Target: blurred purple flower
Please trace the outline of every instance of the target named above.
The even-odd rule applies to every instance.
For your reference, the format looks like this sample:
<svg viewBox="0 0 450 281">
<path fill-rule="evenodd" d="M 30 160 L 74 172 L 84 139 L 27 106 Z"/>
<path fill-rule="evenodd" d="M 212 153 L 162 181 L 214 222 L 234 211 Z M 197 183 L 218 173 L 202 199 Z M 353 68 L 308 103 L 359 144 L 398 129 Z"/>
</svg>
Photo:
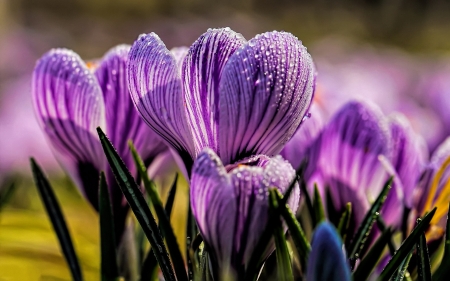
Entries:
<svg viewBox="0 0 450 281">
<path fill-rule="evenodd" d="M 351 226 L 353 232 L 362 220 L 372 201 L 377 197 L 389 176 L 394 175 L 394 187 L 388 197 L 383 210 L 384 219 L 390 225 L 399 227 L 403 213 L 404 194 L 402 183 L 394 167 L 390 162 L 395 154 L 389 126 L 380 109 L 373 104 L 362 102 L 354 101 L 348 103 L 338 111 L 326 126 L 308 151 L 308 166 L 304 176 L 310 189 L 316 182 L 324 197 L 326 192 L 330 193 L 332 206 L 338 211 L 342 211 L 346 203 L 351 202 L 353 210 Z"/>
<path fill-rule="evenodd" d="M 118 228 L 124 221 L 128 206 L 108 166 L 95 130 L 98 125 L 105 129 L 110 139 L 125 162 L 132 172 L 136 173 L 127 144 L 127 140 L 132 140 L 143 159 L 148 164 L 161 152 L 167 149 L 162 140 L 147 127 L 136 111 L 129 95 L 125 71 L 128 57 L 129 46 L 121 45 L 112 49 L 100 60 L 94 63 L 84 63 L 77 54 L 69 50 L 63 49 L 54 49 L 48 52 L 38 61 L 33 74 L 32 92 L 35 109 L 38 120 L 53 148 L 56 157 L 94 208 L 98 209 L 98 188 L 99 172 L 104 169 L 107 174 L 107 181 L 110 188 L 112 202 L 118 222 Z"/>
<path fill-rule="evenodd" d="M 267 225 L 269 208 L 268 193 L 269 188 L 275 187 L 284 193 L 295 176 L 295 172 L 289 163 L 278 156 L 271 158 L 264 155 L 258 155 L 247 158 L 235 164 L 224 166 L 220 159 L 213 150 L 207 148 L 200 153 L 193 166 L 190 194 L 192 210 L 203 238 L 212 251 L 214 258 L 223 269 L 229 266 L 238 274 L 244 272 L 254 249 Z M 295 214 L 298 206 L 300 191 L 298 185 L 295 185 L 292 196 L 288 199 L 288 205 Z M 273 245 L 270 245 L 263 258 L 268 256 L 273 249 Z"/>
<path fill-rule="evenodd" d="M 141 35 L 131 48 L 128 74 L 131 96 L 140 114 L 153 130 L 163 137 L 181 157 L 188 172 L 198 154 L 206 147 L 213 149 L 225 165 L 253 155 L 261 154 L 272 155 L 277 154 L 296 131 L 309 107 L 313 96 L 315 75 L 312 58 L 298 39 L 289 33 L 281 32 L 269 32 L 259 35 L 247 42 L 242 36 L 227 28 L 222 29 L 210 29 L 193 44 L 182 62 L 169 52 L 158 36 L 154 33 Z"/>
<path fill-rule="evenodd" d="M 288 142 L 280 153 L 282 157 L 290 162 L 294 169 L 298 169 L 302 163 L 301 163 L 305 158 L 311 145 L 315 142 L 318 136 L 321 132 L 325 124 L 323 114 L 317 104 L 313 102 L 310 109 L 310 116 L 304 120 L 299 128 L 292 138 Z"/>
<path fill-rule="evenodd" d="M 342 281 L 351 280 L 350 269 L 343 251 L 341 239 L 332 224 L 325 222 L 317 226 L 312 239 L 312 249 L 308 261 L 307 275 L 306 280 L 309 281 Z"/>
</svg>

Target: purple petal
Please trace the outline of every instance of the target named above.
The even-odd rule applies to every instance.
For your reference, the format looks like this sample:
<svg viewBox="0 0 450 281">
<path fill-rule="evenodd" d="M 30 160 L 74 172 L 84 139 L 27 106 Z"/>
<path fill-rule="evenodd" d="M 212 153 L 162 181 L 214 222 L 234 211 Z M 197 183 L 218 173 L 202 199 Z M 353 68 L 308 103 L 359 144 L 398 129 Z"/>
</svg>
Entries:
<svg viewBox="0 0 450 281">
<path fill-rule="evenodd" d="M 302 124 L 294 135 L 284 147 L 280 154 L 284 159 L 288 160 L 295 169 L 299 168 L 305 158 L 306 157 L 310 158 L 309 153 L 309 148 L 316 140 L 322 130 L 324 126 L 324 119 L 318 105 L 313 103 L 310 109 L 311 116 L 303 121 Z"/>
<path fill-rule="evenodd" d="M 277 154 L 296 131 L 309 107 L 313 96 L 313 89 L 315 73 L 312 59 L 305 48 L 298 39 L 291 34 L 283 32 L 268 32 L 253 38 L 230 58 L 224 70 L 220 84 L 219 154 L 224 163 L 232 163 L 249 155 L 260 154 L 272 155 Z"/>
<path fill-rule="evenodd" d="M 187 107 L 188 119 L 194 139 L 195 147 L 197 153 L 207 146 L 217 152 L 218 150 L 218 138 L 219 100 L 219 84 L 224 67 L 228 60 L 235 52 L 239 48 L 246 42 L 242 36 L 228 28 L 222 29 L 210 29 L 199 38 L 190 48 L 183 65 L 183 76 L 184 90 Z"/>
<path fill-rule="evenodd" d="M 100 85 L 102 89 L 106 110 L 106 119 L 108 136 L 121 156 L 131 168 L 132 161 L 128 146 L 128 140 L 132 140 L 137 150 L 145 162 L 156 157 L 161 152 L 167 148 L 163 143 L 161 138 L 146 125 L 135 108 L 130 96 L 128 88 L 128 82 L 126 78 L 126 70 L 130 46 L 126 45 L 121 45 L 112 49 L 105 55 L 95 73 Z"/>
<path fill-rule="evenodd" d="M 392 137 L 393 147 L 393 153 L 392 163 L 402 183 L 405 196 L 405 203 L 407 207 L 412 208 L 412 199 L 413 191 L 418 182 L 421 172 L 424 167 L 428 152 L 424 140 L 413 131 L 406 117 L 400 114 L 397 114 L 390 117 L 389 122 Z"/>
<path fill-rule="evenodd" d="M 69 50 L 63 49 L 55 49 L 46 53 L 38 62 L 34 70 L 32 82 L 32 95 L 36 113 L 38 120 L 54 149 L 57 157 L 61 163 L 93 205 L 97 207 L 97 191 L 99 170 L 104 169 L 105 158 L 95 130 L 97 126 L 105 127 L 104 116 L 105 112 L 101 90 L 94 76 L 77 54 Z"/>
<path fill-rule="evenodd" d="M 316 229 L 313 237 L 311 253 L 308 259 L 307 277 L 306 278 L 307 281 L 321 281 L 325 280 L 334 281 L 342 281 L 351 280 L 349 265 L 347 263 L 342 248 L 342 242 L 340 239 L 338 234 L 333 226 L 330 223 L 326 222 L 319 225 Z"/>
<path fill-rule="evenodd" d="M 219 157 L 210 149 L 205 149 L 198 157 L 194 165 L 191 182 L 191 206 L 204 240 L 212 249 L 219 263 L 225 266 L 231 262 L 232 267 L 238 272 L 245 268 L 261 234 L 267 226 L 268 218 L 268 191 L 270 187 L 277 187 L 282 193 L 286 190 L 296 173 L 288 162 L 284 161 L 281 157 L 272 158 L 262 155 L 255 156 L 246 159 L 236 164 L 224 167 Z M 298 206 L 299 198 L 299 188 L 297 185 L 288 201 L 290 208 L 295 212 Z"/>
<path fill-rule="evenodd" d="M 145 122 L 171 146 L 184 157 L 190 158 L 194 153 L 194 148 L 191 135 L 188 124 L 186 120 L 185 103 L 182 93 L 182 85 L 179 71 L 179 67 L 175 58 L 156 34 L 152 33 L 140 35 L 131 48 L 129 55 L 129 59 L 127 73 L 130 93 L 133 101 Z"/>
</svg>

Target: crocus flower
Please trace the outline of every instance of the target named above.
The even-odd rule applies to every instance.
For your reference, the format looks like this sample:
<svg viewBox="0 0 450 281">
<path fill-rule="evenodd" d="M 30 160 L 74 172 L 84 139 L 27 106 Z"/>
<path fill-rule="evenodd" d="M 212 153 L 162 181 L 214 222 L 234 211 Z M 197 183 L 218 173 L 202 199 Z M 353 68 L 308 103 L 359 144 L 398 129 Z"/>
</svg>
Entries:
<svg viewBox="0 0 450 281">
<path fill-rule="evenodd" d="M 286 32 L 269 32 L 259 35 L 247 42 L 242 36 L 227 28 L 222 29 L 210 29 L 199 38 L 190 48 L 182 62 L 177 60 L 155 33 L 141 35 L 131 48 L 128 69 L 128 77 L 132 99 L 141 115 L 150 127 L 162 137 L 177 152 L 189 172 L 193 161 L 205 147 L 213 149 L 225 165 L 232 163 L 249 156 L 258 154 L 273 155 L 278 153 L 298 128 L 310 105 L 313 94 L 315 73 L 312 60 L 306 49 L 296 37 Z"/>
<path fill-rule="evenodd" d="M 251 156 L 234 164 L 225 166 L 213 150 L 208 148 L 200 153 L 193 166 L 191 182 L 190 196 L 192 211 L 204 240 L 212 251 L 213 256 L 222 269 L 229 267 L 239 276 L 244 272 L 254 249 L 267 225 L 269 207 L 268 198 L 269 188 L 275 187 L 284 193 L 295 176 L 295 172 L 290 164 L 279 156 L 272 158 L 262 155 Z M 299 188 L 297 184 L 287 203 L 294 213 L 297 209 L 299 200 Z M 273 244 L 266 253 L 266 258 L 273 248 Z"/>
<path fill-rule="evenodd" d="M 416 213 L 413 214 L 420 217 L 432 209 L 435 206 L 439 207 L 431 223 L 433 227 L 432 232 L 428 232 L 427 235 L 429 239 L 434 240 L 442 237 L 445 229 L 447 210 L 448 212 L 448 203 L 450 200 L 450 137 L 449 137 L 441 144 L 440 144 L 432 156 L 422 175 L 422 178 L 415 191 L 415 207 Z"/>
<path fill-rule="evenodd" d="M 352 214 L 353 218 L 349 226 L 352 232 L 362 221 L 366 212 L 369 208 L 371 203 L 379 194 L 384 184 L 391 175 L 396 175 L 396 171 L 391 163 L 394 153 L 389 125 L 381 110 L 373 104 L 360 101 L 354 101 L 348 103 L 337 112 L 323 130 L 308 152 L 308 166 L 305 173 L 305 178 L 310 188 L 316 182 L 325 199 L 325 192 L 329 192 L 332 205 L 339 212 L 343 210 L 346 203 L 351 202 L 353 210 L 358 210 Z M 384 210 L 386 223 L 400 227 L 400 221 L 403 216 L 403 188 L 399 177 L 395 176 L 393 189 L 388 196 L 389 204 L 385 204 Z"/>
<path fill-rule="evenodd" d="M 345 257 L 342 246 L 342 242 L 334 227 L 328 222 L 324 222 L 319 225 L 314 232 L 312 243 L 312 249 L 308 261 L 306 281 L 342 281 L 351 280 L 350 269 Z"/>
<path fill-rule="evenodd" d="M 128 56 L 129 46 L 121 45 L 112 49 L 99 61 L 92 63 L 86 63 L 74 52 L 64 49 L 53 49 L 46 53 L 38 62 L 33 73 L 32 86 L 32 94 L 37 118 L 51 145 L 58 160 L 77 185 L 80 190 L 94 207 L 98 209 L 98 189 L 99 173 L 102 169 L 107 172 L 107 181 L 110 188 L 111 197 L 118 228 L 123 224 L 128 206 L 109 169 L 95 130 L 97 126 L 101 126 L 106 132 L 119 153 L 133 173 L 136 173 L 126 142 L 131 139 L 147 164 L 162 151 L 166 149 L 161 139 L 147 127 L 136 112 L 133 104 L 129 97 L 128 87 L 125 73 Z"/>
<path fill-rule="evenodd" d="M 312 158 L 312 155 L 308 155 L 310 146 L 312 146 L 321 132 L 325 124 L 324 118 L 320 109 L 318 105 L 313 102 L 311 106 L 309 116 L 305 118 L 302 124 L 294 135 L 285 146 L 280 153 L 282 157 L 290 162 L 294 169 L 298 169 L 307 155 Z"/>
</svg>

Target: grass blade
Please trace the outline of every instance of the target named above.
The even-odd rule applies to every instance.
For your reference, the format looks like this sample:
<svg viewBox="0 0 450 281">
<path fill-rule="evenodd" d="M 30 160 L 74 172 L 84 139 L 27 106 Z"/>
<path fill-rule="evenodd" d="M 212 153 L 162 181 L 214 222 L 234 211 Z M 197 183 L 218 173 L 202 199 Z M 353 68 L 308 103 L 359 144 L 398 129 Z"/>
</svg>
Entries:
<svg viewBox="0 0 450 281">
<path fill-rule="evenodd" d="M 440 265 L 433 276 L 433 280 L 437 281 L 442 280 L 444 280 L 444 277 L 449 276 L 450 276 L 450 202 L 448 211 L 446 228 L 446 232 L 444 244 L 444 252 L 442 260 Z"/>
<path fill-rule="evenodd" d="M 352 207 L 351 203 L 347 203 L 344 211 L 342 214 L 341 218 L 340 218 L 337 230 L 341 237 L 344 245 L 345 245 L 347 234 L 347 233 L 350 223 L 352 208 Z"/>
<path fill-rule="evenodd" d="M 357 268 L 353 275 L 353 280 L 367 280 L 373 270 L 377 266 L 377 262 L 380 258 L 386 246 L 390 240 L 392 235 L 392 230 L 388 227 L 377 240 L 366 255 Z"/>
<path fill-rule="evenodd" d="M 143 262 L 141 270 L 140 281 L 152 281 L 157 280 L 157 273 L 158 263 L 156 259 L 156 257 L 153 251 L 153 249 L 150 249 L 148 253 Z"/>
<path fill-rule="evenodd" d="M 135 215 L 150 243 L 156 258 L 166 281 L 176 281 L 175 277 L 167 250 L 155 220 L 139 187 L 111 143 L 101 129 L 98 126 L 97 131 L 104 151 L 112 171 L 116 178 L 118 184 L 126 198 L 129 204 L 131 209 Z"/>
<path fill-rule="evenodd" d="M 12 179 L 7 179 L 5 183 L 0 186 L 0 211 L 1 211 L 3 207 L 7 204 L 10 198 L 12 198 L 12 196 L 14 192 L 17 185 L 16 181 L 15 180 L 11 178 Z"/>
<path fill-rule="evenodd" d="M 411 251 L 422 234 L 427 228 L 436 211 L 436 207 L 434 209 L 423 217 L 423 218 L 414 229 L 410 235 L 405 239 L 400 247 L 383 270 L 378 279 L 380 281 L 388 281 Z"/>
<path fill-rule="evenodd" d="M 409 272 L 407 271 L 411 257 L 412 257 L 413 252 L 411 251 L 406 257 L 400 265 L 397 271 L 397 272 L 396 276 L 391 280 L 394 281 L 401 281 L 405 279 L 408 273 L 409 276 Z"/>
<path fill-rule="evenodd" d="M 130 148 L 135 164 L 144 184 L 159 221 L 159 226 L 165 239 L 166 239 L 168 250 L 172 259 L 172 261 L 177 279 L 177 280 L 182 281 L 188 281 L 188 279 L 183 258 L 176 238 L 169 220 L 169 218 L 166 213 L 156 187 L 154 183 L 149 178 L 144 163 L 138 154 L 134 146 L 130 140 L 129 144 Z"/>
<path fill-rule="evenodd" d="M 353 271 L 356 261 L 356 260 L 360 258 L 360 253 L 363 248 L 373 226 L 386 199 L 388 193 L 391 188 L 391 185 L 393 181 L 393 177 L 390 177 L 385 184 L 382 190 L 377 198 L 364 218 L 354 237 L 349 251 L 350 255 L 349 254 L 350 265 Z"/>
<path fill-rule="evenodd" d="M 278 276 L 278 280 L 283 281 L 294 281 L 293 275 L 289 252 L 286 241 L 285 235 L 282 226 L 280 218 L 279 217 L 274 226 L 273 224 L 273 234 L 275 242 L 276 250 L 277 268 Z M 270 201 L 270 205 L 269 205 L 271 212 L 275 212 L 278 213 L 280 208 L 277 194 L 278 190 L 274 188 L 269 190 Z"/>
<path fill-rule="evenodd" d="M 175 176 L 173 183 L 169 192 L 167 200 L 164 208 L 168 218 L 170 219 L 174 201 L 177 189 L 178 176 L 178 172 Z"/>
<path fill-rule="evenodd" d="M 79 281 L 83 280 L 81 269 L 73 245 L 72 240 L 66 225 L 64 217 L 57 199 L 48 180 L 45 176 L 42 170 L 32 157 L 30 161 L 35 183 L 38 189 L 42 201 L 56 233 L 65 258 L 68 264 L 74 281 Z"/>
<path fill-rule="evenodd" d="M 275 193 L 276 194 L 279 205 L 280 212 L 282 216 L 288 227 L 288 229 L 298 253 L 299 257 L 300 263 L 303 269 L 306 269 L 307 262 L 309 254 L 311 250 L 311 246 L 306 237 L 302 228 L 287 204 L 281 205 L 282 197 L 279 191 L 277 189 Z"/>
<path fill-rule="evenodd" d="M 432 280 L 431 275 L 431 270 L 429 257 L 428 250 L 426 242 L 425 233 L 422 233 L 419 238 L 419 240 L 417 244 L 416 244 L 418 264 L 418 280 L 423 281 L 430 281 Z"/>
<path fill-rule="evenodd" d="M 325 221 L 326 217 L 325 218 L 325 213 L 323 205 L 323 202 L 320 193 L 318 189 L 317 184 L 314 184 L 314 199 L 313 204 L 315 221 L 316 225 L 323 221 Z"/>
<path fill-rule="evenodd" d="M 261 235 L 261 237 L 250 258 L 246 271 L 244 280 L 255 280 L 262 264 L 261 256 L 262 256 L 273 235 L 273 230 L 269 227 L 267 227 Z M 289 197 L 300 178 L 297 172 L 295 177 L 292 181 L 290 185 L 283 196 L 282 200 L 279 205 L 285 205 Z M 275 212 L 270 212 L 268 222 L 268 226 L 274 225 L 279 218 L 280 214 L 278 210 Z"/>
<path fill-rule="evenodd" d="M 106 181 L 104 172 L 101 172 L 100 176 L 99 193 L 99 205 L 100 227 L 101 256 L 101 281 L 113 281 L 117 280 L 119 276 L 119 272 L 117 264 L 116 244 L 115 240 L 114 221 L 108 188 Z"/>
</svg>

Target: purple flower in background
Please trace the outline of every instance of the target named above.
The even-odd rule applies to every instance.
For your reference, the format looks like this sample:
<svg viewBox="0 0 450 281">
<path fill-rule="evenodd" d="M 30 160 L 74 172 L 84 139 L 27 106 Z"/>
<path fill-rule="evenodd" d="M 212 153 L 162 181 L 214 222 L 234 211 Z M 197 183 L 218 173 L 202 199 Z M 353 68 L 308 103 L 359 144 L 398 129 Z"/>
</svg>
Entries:
<svg viewBox="0 0 450 281">
<path fill-rule="evenodd" d="M 169 144 L 181 157 L 189 174 L 194 159 L 206 147 L 213 149 L 225 165 L 229 164 L 250 156 L 259 154 L 272 155 L 277 154 L 296 131 L 309 107 L 313 96 L 315 75 L 312 59 L 300 41 L 290 33 L 282 32 L 269 32 L 259 35 L 247 42 L 242 36 L 227 28 L 222 29 L 210 29 L 193 44 L 182 61 L 182 56 L 175 57 L 155 33 L 141 35 L 131 48 L 128 67 L 128 77 L 131 96 L 140 114 L 151 128 L 166 140 Z"/>
<path fill-rule="evenodd" d="M 118 227 L 123 224 L 128 207 L 107 164 L 95 130 L 97 126 L 101 126 L 106 132 L 119 153 L 132 172 L 136 173 L 126 142 L 131 139 L 147 164 L 155 157 L 166 148 L 161 139 L 147 127 L 136 111 L 129 95 L 125 71 L 128 57 L 129 46 L 121 45 L 112 49 L 98 62 L 85 64 L 75 52 L 64 49 L 54 49 L 46 53 L 38 62 L 33 73 L 32 86 L 32 92 L 36 114 L 39 122 L 53 148 L 56 157 L 94 208 L 98 209 L 98 190 L 99 172 L 104 169 L 107 173 L 107 179 L 110 189 L 113 206 L 118 222 Z"/>
<path fill-rule="evenodd" d="M 310 117 L 306 118 L 296 132 L 289 142 L 288 142 L 280 153 L 282 157 L 290 162 L 294 169 L 298 169 L 302 163 L 302 162 L 309 153 L 309 149 L 313 144 L 316 140 L 318 136 L 321 132 L 325 124 L 324 118 L 320 109 L 318 105 L 313 102 L 310 109 Z"/>
<path fill-rule="evenodd" d="M 350 228 L 354 231 L 362 220 L 372 201 L 377 197 L 389 176 L 394 175 L 394 187 L 389 195 L 383 211 L 385 221 L 390 225 L 399 227 L 403 214 L 403 205 L 404 195 L 402 183 L 391 161 L 394 155 L 401 159 L 393 150 L 393 143 L 389 125 L 379 108 L 372 104 L 354 101 L 348 103 L 337 112 L 326 126 L 308 151 L 307 155 L 308 161 L 308 166 L 305 173 L 305 178 L 310 189 L 316 182 L 325 199 L 325 193 L 329 191 L 332 205 L 338 212 L 342 211 L 347 202 L 351 202 L 353 210 L 359 210 L 353 213 Z M 410 163 L 403 163 L 404 166 Z"/>
<path fill-rule="evenodd" d="M 342 247 L 342 242 L 338 234 L 332 224 L 325 222 L 317 226 L 312 239 L 312 249 L 308 260 L 308 264 L 306 280 L 309 281 L 341 281 L 352 280 L 351 277 L 349 265 L 347 263 Z"/>
<path fill-rule="evenodd" d="M 223 269 L 229 266 L 238 274 L 244 272 L 254 249 L 267 225 L 269 208 L 268 197 L 268 188 L 275 187 L 284 193 L 295 176 L 295 172 L 290 164 L 279 156 L 272 158 L 262 155 L 253 156 L 240 161 L 235 164 L 224 166 L 220 158 L 210 149 L 206 149 L 200 154 L 193 165 L 190 194 L 192 210 L 203 238 L 212 251 L 214 258 Z M 299 189 L 297 185 L 287 203 L 294 213 L 297 209 L 299 200 Z M 273 249 L 273 244 L 265 253 L 267 257 Z"/>
</svg>

